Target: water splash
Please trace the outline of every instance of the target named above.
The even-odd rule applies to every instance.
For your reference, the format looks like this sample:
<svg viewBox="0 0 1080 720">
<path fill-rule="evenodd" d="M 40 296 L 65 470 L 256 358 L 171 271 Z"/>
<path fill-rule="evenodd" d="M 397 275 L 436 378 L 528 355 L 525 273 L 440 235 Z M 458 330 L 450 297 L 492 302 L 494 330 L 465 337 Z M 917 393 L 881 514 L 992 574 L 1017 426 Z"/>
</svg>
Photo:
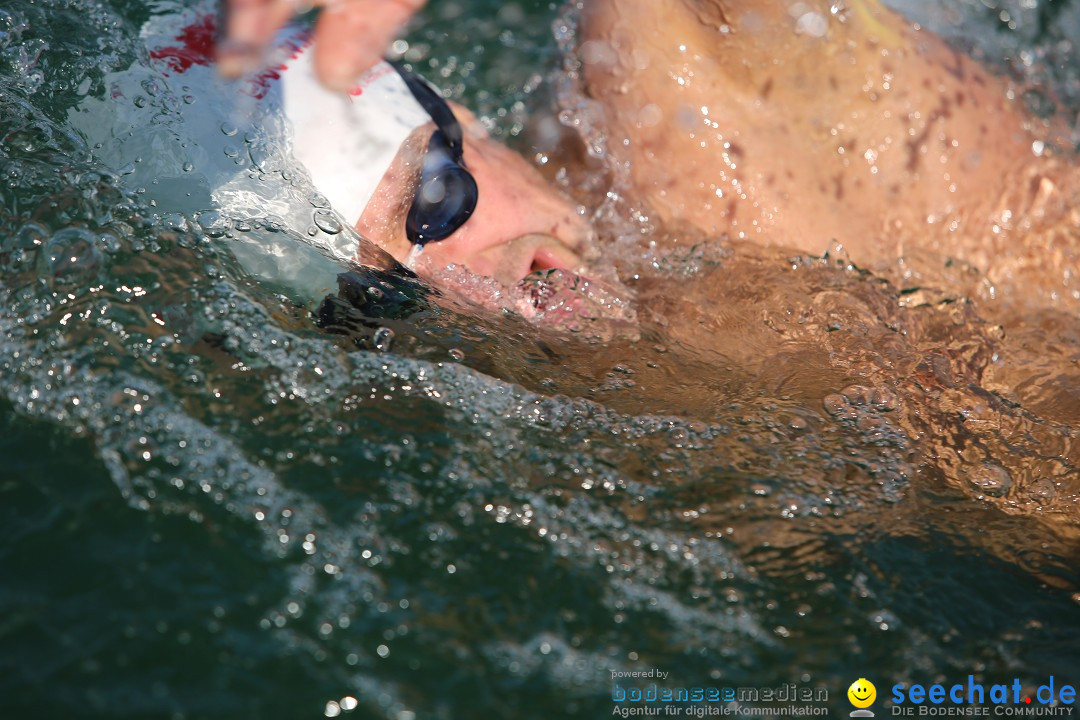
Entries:
<svg viewBox="0 0 1080 720">
<path fill-rule="evenodd" d="M 30 54 L 42 34 L 45 82 L 35 86 L 5 64 L 0 75 L 0 257 L 0 373 L 6 430 L 4 495 L 4 526 L 18 557 L 55 557 L 41 573 L 25 565 L 6 566 L 5 642 L 56 652 L 57 664 L 28 651 L 6 694 L 19 707 L 49 703 L 102 713 L 133 700 L 143 714 L 323 712 L 330 701 L 366 717 L 593 717 L 610 711 L 610 672 L 662 666 L 685 684 L 816 683 L 842 689 L 866 665 L 897 679 L 930 673 L 1072 673 L 1067 639 L 1075 635 L 1076 531 L 1075 404 L 1069 324 L 987 323 L 964 293 L 892 284 L 831 253 L 824 259 L 683 235 L 672 250 L 617 194 L 605 206 L 636 319 L 621 294 L 558 271 L 521 289 L 553 294 L 543 314 L 576 303 L 618 313 L 637 329 L 599 342 L 525 322 L 513 310 L 521 301 L 460 272 L 458 282 L 503 303 L 495 313 L 445 295 L 414 301 L 402 315 L 378 316 L 377 302 L 413 286 L 369 281 L 370 299 L 333 332 L 316 327 L 309 302 L 274 284 L 284 267 L 321 265 L 332 280 L 349 265 L 316 251 L 302 232 L 322 207 L 300 180 L 289 197 L 299 221 L 252 196 L 243 213 L 213 211 L 204 197 L 178 209 L 149 201 L 199 192 L 200 160 L 180 184 L 154 186 L 146 160 L 121 177 L 66 122 L 66 104 L 79 96 L 58 29 L 83 22 L 92 96 L 108 95 L 94 73 L 139 55 L 125 19 L 96 3 L 18 3 L 3 10 L 23 28 L 3 41 Z M 69 473 L 48 479 L 33 472 L 71 453 Z M 389 352 L 374 351 L 382 330 L 394 333 Z M 147 102 L 146 124 L 165 106 Z M 247 144 L 239 132 L 220 141 Z"/>
</svg>

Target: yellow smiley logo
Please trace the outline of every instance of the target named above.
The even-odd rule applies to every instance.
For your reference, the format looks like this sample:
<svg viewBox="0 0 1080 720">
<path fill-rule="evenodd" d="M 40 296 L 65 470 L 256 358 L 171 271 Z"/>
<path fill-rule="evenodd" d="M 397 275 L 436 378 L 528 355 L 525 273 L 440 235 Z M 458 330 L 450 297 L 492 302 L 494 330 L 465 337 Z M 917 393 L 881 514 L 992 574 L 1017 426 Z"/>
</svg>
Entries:
<svg viewBox="0 0 1080 720">
<path fill-rule="evenodd" d="M 857 708 L 867 708 L 876 700 L 876 689 L 874 685 L 864 678 L 860 678 L 851 685 L 848 689 L 848 697 L 851 704 Z"/>
</svg>

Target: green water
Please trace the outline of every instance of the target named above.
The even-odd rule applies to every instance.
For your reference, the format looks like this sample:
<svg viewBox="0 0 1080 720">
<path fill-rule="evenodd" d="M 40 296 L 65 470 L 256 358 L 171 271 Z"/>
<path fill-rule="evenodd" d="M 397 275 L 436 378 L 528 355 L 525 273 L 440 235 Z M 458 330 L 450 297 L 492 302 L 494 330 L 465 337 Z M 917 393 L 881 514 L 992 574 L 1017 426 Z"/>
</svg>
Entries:
<svg viewBox="0 0 1080 720">
<path fill-rule="evenodd" d="M 663 669 L 676 686 L 824 686 L 833 716 L 851 711 L 843 692 L 859 676 L 877 683 L 879 717 L 892 683 L 993 682 L 1080 682 L 1080 550 L 1069 452 L 1077 434 L 1064 411 L 1006 402 L 978 384 L 1002 340 L 964 301 L 903 302 L 898 290 L 840 262 L 702 253 L 645 262 L 661 287 L 723 286 L 718 304 L 735 316 L 762 301 L 811 317 L 804 340 L 771 349 L 733 322 L 731 344 L 757 348 L 761 362 L 702 352 L 667 336 L 659 320 L 644 320 L 642 338 L 589 343 L 398 286 L 420 311 L 352 316 L 338 335 L 317 328 L 306 305 L 248 262 L 240 247 L 306 247 L 306 229 L 258 217 L 216 233 L 194 196 L 184 213 L 149 204 L 161 187 L 107 165 L 71 121 L 70 110 L 108 97 L 114 74 L 148 63 L 137 34 L 150 15 L 176 11 L 172 3 L 7 0 L 0 8 L 0 577 L 0 718 L 323 718 L 329 703 L 357 699 L 344 718 L 609 718 L 612 671 Z M 524 147 L 526 116 L 550 107 L 556 92 L 541 82 L 561 64 L 552 29 L 563 15 L 549 3 L 432 2 L 410 37 L 415 64 L 474 105 L 499 134 Z M 1019 46 L 1051 56 L 1040 75 L 1068 101 L 1077 86 L 1060 44 L 1078 18 L 1072 3 L 1052 17 L 1040 3 L 1023 17 L 1050 17 L 1048 27 L 1001 29 L 996 8 L 964 4 L 962 35 L 1000 61 Z M 966 425 L 936 400 L 940 389 L 997 420 L 990 430 Z M 931 395 L 905 381 L 928 357 L 942 384 Z M 1069 346 L 1074 319 L 1057 317 L 1058 346 Z M 643 286 L 641 305 L 678 317 Z M 975 446 L 987 455 L 950 463 Z"/>
</svg>

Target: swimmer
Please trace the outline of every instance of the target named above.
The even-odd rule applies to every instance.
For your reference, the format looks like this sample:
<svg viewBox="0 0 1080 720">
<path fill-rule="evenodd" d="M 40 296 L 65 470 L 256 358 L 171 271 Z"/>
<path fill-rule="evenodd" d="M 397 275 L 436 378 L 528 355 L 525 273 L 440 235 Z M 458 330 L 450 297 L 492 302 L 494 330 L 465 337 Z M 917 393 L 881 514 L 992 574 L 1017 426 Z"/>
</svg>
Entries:
<svg viewBox="0 0 1080 720">
<path fill-rule="evenodd" d="M 581 252 L 591 229 L 572 204 L 556 193 L 524 159 L 488 137 L 476 119 L 462 107 L 453 107 L 419 76 L 381 60 L 359 79 L 347 95 L 323 88 L 315 78 L 315 55 L 307 37 L 280 66 L 280 104 L 292 130 L 293 155 L 308 169 L 314 183 L 363 236 L 373 240 L 401 261 L 418 254 L 420 268 L 438 268 L 455 262 L 509 287 L 536 270 L 561 269 L 572 272 L 582 270 Z"/>
<path fill-rule="evenodd" d="M 919 265 L 927 274 L 958 263 L 978 268 L 991 283 L 1035 284 L 1049 293 L 1079 265 L 1075 238 L 1080 216 L 1069 208 L 1071 172 L 1053 153 L 1048 131 L 1007 95 L 1004 84 L 938 38 L 872 0 L 758 0 L 750 4 L 712 0 L 589 1 L 584 4 L 579 52 L 586 91 L 606 109 L 607 146 L 616 165 L 629 169 L 629 189 L 654 218 L 667 225 L 787 247 L 817 255 L 836 241 L 860 264 L 885 273 L 901 258 L 909 275 Z M 590 230 L 569 204 L 520 158 L 484 135 L 468 112 L 456 107 L 451 115 L 463 129 L 461 152 L 448 162 L 476 179 L 476 204 L 471 215 L 456 214 L 453 230 L 425 245 L 423 255 L 430 268 L 452 262 L 509 284 L 531 271 L 553 266 L 577 270 Z M 352 0 L 328 6 L 315 28 L 314 71 L 332 88 L 346 87 L 370 65 L 422 0 Z M 357 220 L 357 230 L 403 260 L 413 249 L 407 220 L 422 204 L 422 171 L 439 125 L 433 120 L 406 138 Z M 257 54 L 292 13 L 293 4 L 282 0 L 231 0 L 222 70 L 233 73 L 249 68 Z"/>
</svg>

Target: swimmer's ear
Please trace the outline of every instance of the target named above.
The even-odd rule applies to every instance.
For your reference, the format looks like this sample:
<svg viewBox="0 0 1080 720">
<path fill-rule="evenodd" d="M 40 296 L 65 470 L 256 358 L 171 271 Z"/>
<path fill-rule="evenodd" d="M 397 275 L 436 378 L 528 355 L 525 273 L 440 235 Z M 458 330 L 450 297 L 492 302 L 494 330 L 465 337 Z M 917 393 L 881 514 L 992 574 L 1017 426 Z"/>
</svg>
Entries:
<svg viewBox="0 0 1080 720">
<path fill-rule="evenodd" d="M 448 102 L 455 116 L 465 132 L 474 138 L 479 139 L 487 139 L 489 135 L 485 127 L 468 108 L 453 102 Z"/>
</svg>

